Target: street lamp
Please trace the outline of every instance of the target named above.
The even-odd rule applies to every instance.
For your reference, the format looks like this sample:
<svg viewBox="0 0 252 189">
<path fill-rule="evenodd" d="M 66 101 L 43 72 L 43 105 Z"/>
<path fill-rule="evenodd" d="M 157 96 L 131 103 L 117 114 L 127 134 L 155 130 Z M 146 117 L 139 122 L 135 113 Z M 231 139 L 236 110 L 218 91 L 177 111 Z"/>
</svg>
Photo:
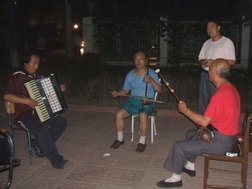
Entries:
<svg viewBox="0 0 252 189">
<path fill-rule="evenodd" d="M 79 25 L 78 24 L 74 24 L 73 27 L 76 31 L 79 27 Z"/>
</svg>

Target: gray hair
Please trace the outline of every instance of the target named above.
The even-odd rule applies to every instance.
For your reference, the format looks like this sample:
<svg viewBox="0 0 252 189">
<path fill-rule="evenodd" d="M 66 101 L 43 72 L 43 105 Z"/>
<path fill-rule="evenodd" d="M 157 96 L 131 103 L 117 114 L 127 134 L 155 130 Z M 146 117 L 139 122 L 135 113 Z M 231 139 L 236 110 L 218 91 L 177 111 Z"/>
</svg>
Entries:
<svg viewBox="0 0 252 189">
<path fill-rule="evenodd" d="M 229 67 L 221 65 L 218 65 L 217 67 L 217 71 L 220 77 L 226 79 L 228 79 L 231 73 L 230 74 L 230 70 Z"/>
</svg>

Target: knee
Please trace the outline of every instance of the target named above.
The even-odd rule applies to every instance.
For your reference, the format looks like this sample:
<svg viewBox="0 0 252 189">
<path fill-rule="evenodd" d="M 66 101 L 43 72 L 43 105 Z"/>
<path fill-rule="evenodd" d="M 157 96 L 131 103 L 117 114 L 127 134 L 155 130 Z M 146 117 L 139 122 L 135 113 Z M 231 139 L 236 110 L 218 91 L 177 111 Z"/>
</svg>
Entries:
<svg viewBox="0 0 252 189">
<path fill-rule="evenodd" d="M 57 121 L 56 121 L 58 126 L 61 126 L 62 128 L 66 128 L 67 124 L 67 120 L 63 117 L 58 117 Z"/>
<path fill-rule="evenodd" d="M 125 119 L 124 118 L 124 114 L 120 109 L 116 114 L 115 119 L 116 117 L 116 121 L 121 120 Z"/>
<path fill-rule="evenodd" d="M 180 155 L 184 153 L 184 149 L 182 143 L 178 141 L 178 142 L 175 143 L 173 147 L 173 148 L 176 153 L 176 154 L 180 154 Z"/>
</svg>

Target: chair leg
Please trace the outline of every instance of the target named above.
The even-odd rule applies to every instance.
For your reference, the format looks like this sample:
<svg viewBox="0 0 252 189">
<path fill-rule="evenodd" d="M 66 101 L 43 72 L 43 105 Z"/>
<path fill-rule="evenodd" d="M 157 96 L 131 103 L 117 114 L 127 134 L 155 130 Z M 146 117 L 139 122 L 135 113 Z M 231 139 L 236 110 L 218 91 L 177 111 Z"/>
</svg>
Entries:
<svg viewBox="0 0 252 189">
<path fill-rule="evenodd" d="M 31 134 L 28 130 L 27 132 L 27 142 L 28 152 L 28 156 L 29 164 L 32 164 L 32 151 L 31 138 Z"/>
<path fill-rule="evenodd" d="M 204 160 L 205 158 L 204 163 L 204 178 L 203 185 L 203 189 L 207 189 L 207 183 L 208 177 L 209 171 L 208 173 L 209 169 L 209 161 L 205 156 Z"/>
<path fill-rule="evenodd" d="M 246 189 L 247 179 L 247 170 L 248 164 L 244 163 L 242 163 L 241 166 L 241 176 L 242 188 L 245 189 Z"/>
<path fill-rule="evenodd" d="M 9 168 L 8 179 L 8 181 L 4 188 L 5 189 L 9 189 L 11 185 L 13 177 L 13 166 L 11 161 L 11 164 Z"/>
<path fill-rule="evenodd" d="M 157 134 L 155 121 L 155 118 L 153 118 L 154 120 L 153 122 L 154 132 L 155 137 Z"/>
<path fill-rule="evenodd" d="M 155 128 L 154 117 L 151 117 L 151 143 L 153 143 L 154 139 L 154 135 L 155 131 L 153 130 L 155 129 L 154 126 Z"/>
<path fill-rule="evenodd" d="M 134 116 L 132 116 L 131 119 L 131 140 L 133 143 L 134 131 Z"/>
</svg>

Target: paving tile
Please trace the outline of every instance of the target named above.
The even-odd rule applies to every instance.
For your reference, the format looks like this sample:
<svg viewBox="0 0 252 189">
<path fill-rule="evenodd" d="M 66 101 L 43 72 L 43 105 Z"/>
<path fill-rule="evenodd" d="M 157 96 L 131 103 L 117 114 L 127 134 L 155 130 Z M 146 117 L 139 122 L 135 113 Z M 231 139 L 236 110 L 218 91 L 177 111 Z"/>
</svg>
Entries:
<svg viewBox="0 0 252 189">
<path fill-rule="evenodd" d="M 14 168 L 14 175 L 11 189 L 157 189 L 156 182 L 164 179 L 170 176 L 171 172 L 163 167 L 164 162 L 169 151 L 174 142 L 184 138 L 184 135 L 187 130 L 195 127 L 190 121 L 174 111 L 160 111 L 156 117 L 157 135 L 154 139 L 154 143 L 150 144 L 150 132 L 148 132 L 146 149 L 144 153 L 135 152 L 139 137 L 137 132 L 138 126 L 136 121 L 134 141 L 129 140 L 131 136 L 130 119 L 125 120 L 124 138 L 125 143 L 117 149 L 110 148 L 116 137 L 114 122 L 114 114 L 117 108 L 103 107 L 77 107 L 70 106 L 69 111 L 64 114 L 68 121 L 68 126 L 65 131 L 56 144 L 60 153 L 69 161 L 63 170 L 58 170 L 53 168 L 47 158 L 38 158 L 33 153 L 32 164 L 29 164 L 25 136 L 25 132 L 16 132 L 14 140 L 16 147 L 16 156 L 21 159 L 21 166 Z M 182 172 L 183 186 L 181 189 L 201 189 L 203 184 L 204 158 L 200 156 L 196 161 L 196 177 L 191 177 Z M 220 172 L 211 172 L 209 178 L 211 182 L 233 184 L 238 187 L 240 184 L 237 175 Z M 252 152 L 249 157 L 247 188 L 252 188 Z M 239 170 L 239 165 L 220 163 L 213 163 L 213 166 L 220 167 L 229 167 Z M 0 173 L 0 185 L 2 187 L 7 177 L 7 171 Z M 0 122 L 1 126 L 6 127 L 6 118 L 1 117 Z"/>
</svg>

